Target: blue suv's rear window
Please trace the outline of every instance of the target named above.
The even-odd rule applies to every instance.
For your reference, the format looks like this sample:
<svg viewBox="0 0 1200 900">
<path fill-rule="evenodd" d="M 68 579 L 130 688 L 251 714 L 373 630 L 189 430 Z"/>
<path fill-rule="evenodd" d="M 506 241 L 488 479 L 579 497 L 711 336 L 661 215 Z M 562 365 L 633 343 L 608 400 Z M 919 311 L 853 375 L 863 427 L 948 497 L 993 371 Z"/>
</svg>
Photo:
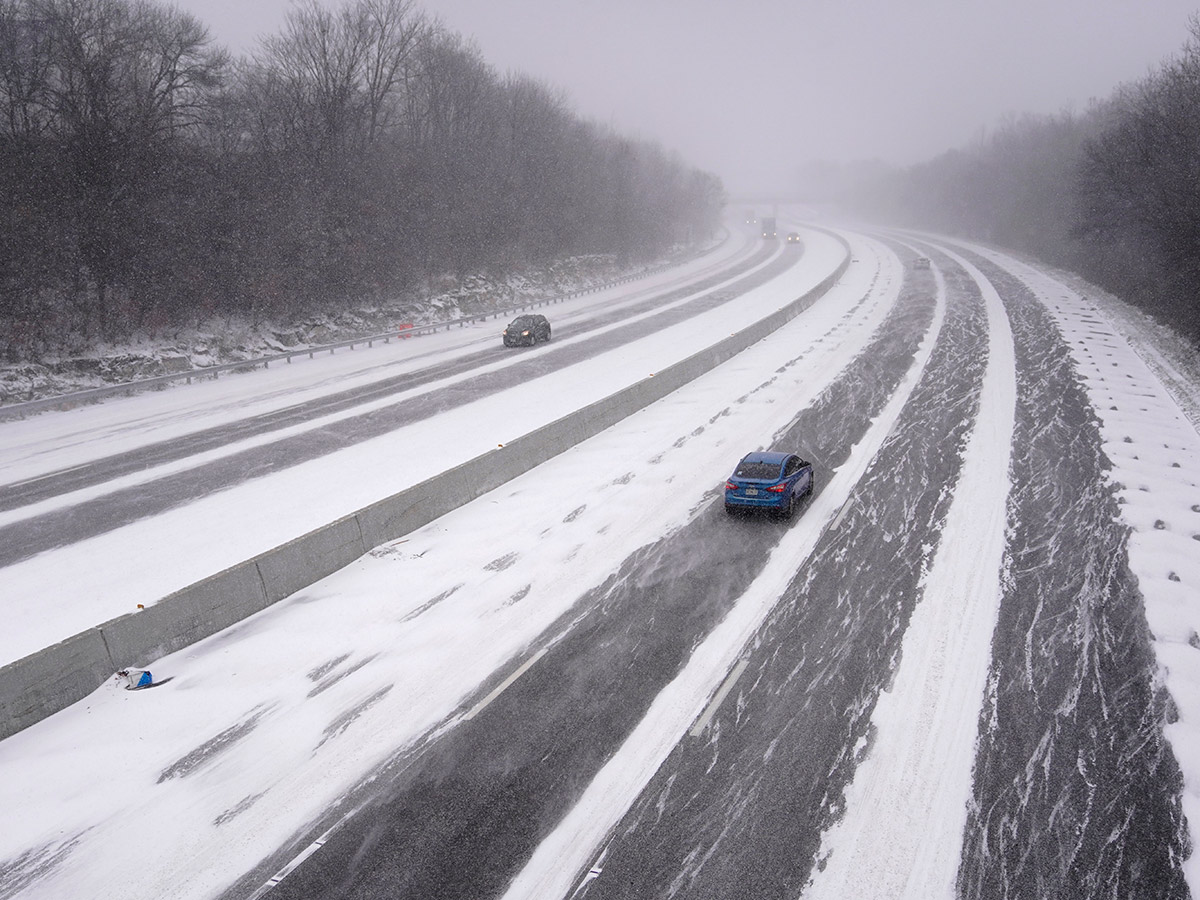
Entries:
<svg viewBox="0 0 1200 900">
<path fill-rule="evenodd" d="M 734 473 L 736 477 L 751 479 L 771 480 L 779 478 L 780 473 L 780 465 L 776 463 L 754 462 L 741 462 Z"/>
</svg>

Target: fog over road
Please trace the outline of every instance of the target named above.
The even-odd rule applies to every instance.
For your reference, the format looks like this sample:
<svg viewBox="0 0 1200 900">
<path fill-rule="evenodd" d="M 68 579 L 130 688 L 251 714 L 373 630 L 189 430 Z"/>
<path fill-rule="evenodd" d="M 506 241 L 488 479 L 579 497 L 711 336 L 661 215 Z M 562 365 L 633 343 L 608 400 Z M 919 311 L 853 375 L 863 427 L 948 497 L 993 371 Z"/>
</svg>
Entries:
<svg viewBox="0 0 1200 900">
<path fill-rule="evenodd" d="M 8 565 L 50 548 L 73 543 L 184 504 L 189 501 L 411 425 L 435 415 L 621 346 L 632 338 L 657 331 L 737 298 L 740 294 L 796 263 L 794 254 L 774 255 L 763 251 L 746 262 L 673 291 L 660 292 L 648 300 L 596 311 L 583 322 L 559 328 L 554 335 L 560 340 L 600 331 L 586 343 L 515 360 L 503 347 L 493 346 L 406 374 L 381 378 L 366 386 L 322 395 L 302 403 L 98 460 L 94 463 L 0 490 L 0 509 L 13 509 L 182 459 L 261 435 L 272 435 L 344 412 L 329 424 L 318 425 L 134 486 L 107 492 L 101 497 L 23 519 L 0 529 L 0 566 Z M 357 411 L 376 399 L 388 400 L 387 406 Z"/>
<path fill-rule="evenodd" d="M 1187 897 L 1192 834 L 1186 815 L 1196 748 L 1170 722 L 1191 717 L 1197 700 L 1163 677 L 1163 642 L 1146 623 L 1162 603 L 1130 541 L 1131 502 L 1115 479 L 1095 386 L 1078 361 L 1094 337 L 1063 323 L 1099 314 L 1051 276 L 997 254 L 924 236 L 840 231 L 854 260 L 837 285 L 769 338 L 607 431 L 235 627 L 152 665 L 176 679 L 158 691 L 122 696 L 107 689 L 0 744 L 0 763 L 13 775 L 0 806 L 0 897 L 81 896 L 275 898 L 498 898 Z M 354 415 L 324 429 L 341 447 L 419 422 L 434 430 L 466 402 L 504 402 L 527 381 L 570 394 L 576 364 L 626 366 L 638 342 L 679 343 L 736 310 L 761 315 L 829 271 L 837 255 L 825 232 L 805 227 L 803 251 L 763 253 L 753 241 L 715 272 L 555 331 L 555 343 L 518 357 L 466 344 L 452 358 L 372 381 L 380 395 L 428 379 L 422 400 Z M 742 453 L 762 447 L 792 450 L 814 462 L 816 490 L 791 521 L 726 516 L 720 499 L 723 480 Z M 1167 393 L 1142 374 L 1105 388 L 1112 407 Z M 1170 588 L 1200 601 L 1200 568 L 1172 552 Z M 130 825 L 162 835 L 158 853 L 112 848 Z M 1180 417 L 1169 441 L 1178 459 L 1200 459 L 1200 438 Z M 323 442 L 319 428 L 245 452 L 269 456 Z M 129 760 L 103 789 L 87 746 Z M 1184 464 L 1171 468 L 1183 502 L 1200 511 L 1200 492 Z M 213 436 L 261 427 L 250 415 L 203 426 Z M 1166 515 L 1151 535 L 1200 530 Z M 238 471 L 234 455 L 186 470 L 196 481 L 216 463 Z M 1119 340 L 1109 322 L 1094 318 L 1095 342 Z M 356 395 L 344 385 L 326 392 L 338 404 Z M 184 434 L 151 445 L 182 447 Z M 472 367 L 511 360 L 494 373 Z"/>
</svg>

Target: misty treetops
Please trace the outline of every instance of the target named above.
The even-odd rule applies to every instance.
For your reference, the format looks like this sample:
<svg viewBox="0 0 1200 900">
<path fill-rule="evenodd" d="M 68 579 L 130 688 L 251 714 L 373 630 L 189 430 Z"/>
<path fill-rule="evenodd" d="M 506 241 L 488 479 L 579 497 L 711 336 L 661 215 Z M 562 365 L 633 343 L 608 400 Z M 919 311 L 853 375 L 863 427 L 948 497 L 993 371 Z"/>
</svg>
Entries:
<svg viewBox="0 0 1200 900">
<path fill-rule="evenodd" d="M 85 340 L 195 320 L 216 313 L 285 314 L 388 295 L 439 274 L 511 269 L 579 253 L 611 253 L 627 259 L 650 258 L 671 245 L 708 236 L 715 228 L 724 198 L 720 182 L 650 143 L 631 140 L 577 117 L 557 91 L 521 75 L 498 76 L 474 47 L 422 14 L 409 0 L 355 0 L 335 11 L 308 0 L 292 7 L 281 32 L 265 39 L 249 58 L 235 58 L 212 42 L 204 24 L 168 5 L 142 0 L 0 0 L 0 348 L 0 355 L 24 358 L 68 337 Z"/>
<path fill-rule="evenodd" d="M 906 171 L 877 173 L 859 186 L 857 204 L 870 214 L 1009 247 L 1074 271 L 1145 309 L 1200 345 L 1200 17 L 1193 17 L 1184 50 L 1148 77 L 1128 85 L 1079 114 L 1068 110 L 1052 116 L 1014 116 L 967 148 L 952 151 Z"/>
</svg>

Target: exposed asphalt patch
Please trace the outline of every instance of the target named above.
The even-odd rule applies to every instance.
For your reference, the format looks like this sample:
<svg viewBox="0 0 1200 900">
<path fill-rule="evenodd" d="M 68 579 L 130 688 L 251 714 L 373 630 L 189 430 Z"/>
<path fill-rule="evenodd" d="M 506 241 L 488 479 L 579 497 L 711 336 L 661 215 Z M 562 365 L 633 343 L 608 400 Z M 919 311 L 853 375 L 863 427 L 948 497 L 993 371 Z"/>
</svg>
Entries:
<svg viewBox="0 0 1200 900">
<path fill-rule="evenodd" d="M 605 583 L 588 593 L 552 632 L 565 632 L 533 667 L 468 722 L 460 724 L 392 778 L 393 789 L 330 836 L 320 851 L 273 890 L 273 898 L 412 896 L 476 900 L 498 894 L 641 719 L 663 686 L 686 664 L 696 644 L 719 622 L 762 568 L 785 526 L 779 522 L 730 520 L 714 502 L 698 518 L 628 557 Z M 928 295 L 912 293 L 902 295 L 873 342 L 842 375 L 850 384 L 831 388 L 779 438 L 803 447 L 816 439 L 831 464 L 843 460 L 897 387 L 930 323 L 934 303 Z M 646 877 L 662 876 L 671 864 L 665 857 Z M 627 896 L 655 896 L 651 890 Z"/>
<path fill-rule="evenodd" d="M 1189 896 L 1181 866 L 1190 851 L 1181 805 L 1182 777 L 1163 732 L 1171 701 L 1155 682 L 1155 664 L 1142 600 L 1127 558 L 1127 530 L 1119 521 L 1118 505 L 1104 475 L 1112 468 L 1103 452 L 1099 424 L 1062 339 L 1047 311 L 1017 278 L 980 257 L 972 259 L 1000 289 L 1012 325 L 1017 361 L 1018 392 L 1004 592 L 995 633 L 987 699 L 981 716 L 974 788 L 959 880 L 960 897 L 1180 898 Z"/>
<path fill-rule="evenodd" d="M 946 319 L 923 376 L 892 433 L 853 496 L 840 528 L 827 531 L 749 647 L 748 666 L 735 691 L 716 714 L 705 738 L 677 746 L 625 819 L 615 827 L 600 874 L 578 894 L 585 898 L 678 897 L 758 898 L 799 896 L 816 862 L 822 834 L 841 814 L 841 796 L 872 741 L 871 712 L 897 667 L 904 633 L 919 595 L 922 569 L 936 547 L 961 464 L 961 443 L 974 419 L 986 358 L 986 314 L 976 286 L 960 269 L 947 263 L 948 298 Z M 910 330 L 893 355 L 866 353 L 855 378 L 841 380 L 820 405 L 801 414 L 795 427 L 813 446 L 813 456 L 835 469 L 844 460 L 862 423 L 843 431 L 838 421 L 873 415 L 896 385 L 878 375 L 913 357 L 920 328 Z M 930 300 L 921 326 L 929 324 Z"/>
</svg>

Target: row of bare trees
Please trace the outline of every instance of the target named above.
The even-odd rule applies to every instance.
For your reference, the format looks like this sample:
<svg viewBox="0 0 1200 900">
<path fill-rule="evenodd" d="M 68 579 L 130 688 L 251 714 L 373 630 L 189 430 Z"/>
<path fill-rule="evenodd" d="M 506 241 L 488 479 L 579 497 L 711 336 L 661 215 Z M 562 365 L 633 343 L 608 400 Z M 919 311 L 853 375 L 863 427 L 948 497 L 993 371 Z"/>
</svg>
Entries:
<svg viewBox="0 0 1200 900">
<path fill-rule="evenodd" d="M 1143 308 L 1200 343 L 1200 18 L 1192 19 L 1190 37 L 1179 54 L 1142 81 L 1125 87 L 1081 113 L 1012 117 L 967 148 L 956 150 L 902 172 L 879 172 L 858 181 L 855 201 L 860 208 L 902 223 L 965 236 L 1009 247 L 1073 270 Z"/>
<path fill-rule="evenodd" d="M 1089 143 L 1078 174 L 1074 235 L 1085 248 L 1086 266 L 1098 281 L 1131 298 L 1200 343 L 1200 17 L 1191 18 L 1191 36 L 1182 53 L 1151 76 L 1117 93 L 1106 110 L 1099 133 Z"/>
<path fill-rule="evenodd" d="M 29 356 L 66 339 L 86 341 L 228 313 L 281 315 L 394 294 L 437 274 L 512 269 L 580 253 L 612 253 L 633 261 L 712 233 L 724 201 L 720 182 L 652 144 L 628 139 L 578 117 L 559 93 L 529 77 L 497 74 L 474 47 L 426 16 L 408 0 L 353 0 L 338 10 L 307 0 L 292 6 L 283 29 L 247 58 L 233 59 L 194 17 L 150 0 L 0 0 L 0 356 Z"/>
</svg>

